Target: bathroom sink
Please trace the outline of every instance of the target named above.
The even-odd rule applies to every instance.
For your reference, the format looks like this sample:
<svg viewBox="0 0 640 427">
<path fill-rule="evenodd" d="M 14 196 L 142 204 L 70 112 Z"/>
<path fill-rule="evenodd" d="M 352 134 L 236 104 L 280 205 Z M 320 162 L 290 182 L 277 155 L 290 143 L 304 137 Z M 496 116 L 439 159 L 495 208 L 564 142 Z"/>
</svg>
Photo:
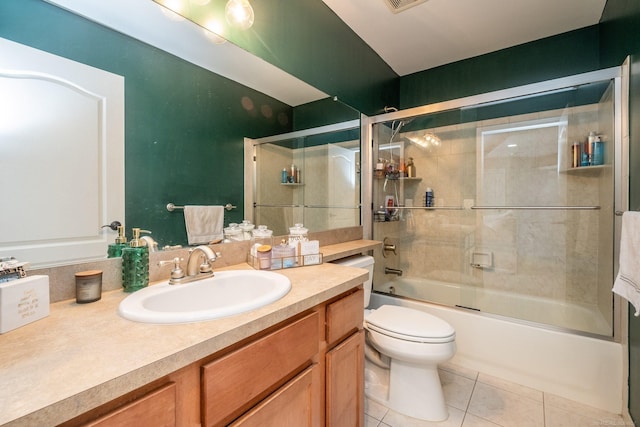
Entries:
<svg viewBox="0 0 640 427">
<path fill-rule="evenodd" d="M 166 281 L 140 290 L 126 297 L 119 305 L 119 314 L 127 319 L 140 322 L 166 324 L 184 323 L 216 319 L 245 312 L 262 307 L 278 300 L 285 296 L 291 288 L 291 281 L 285 276 L 271 271 L 243 270 L 215 272 L 215 276 L 188 283 L 171 285 Z"/>
</svg>

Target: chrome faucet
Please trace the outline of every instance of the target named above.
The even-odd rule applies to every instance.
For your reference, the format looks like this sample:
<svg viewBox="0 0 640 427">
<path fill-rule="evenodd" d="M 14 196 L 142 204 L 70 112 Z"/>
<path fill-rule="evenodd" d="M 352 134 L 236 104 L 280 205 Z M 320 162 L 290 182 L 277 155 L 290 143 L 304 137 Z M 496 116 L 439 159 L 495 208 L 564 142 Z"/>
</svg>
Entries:
<svg viewBox="0 0 640 427">
<path fill-rule="evenodd" d="M 222 254 L 216 253 L 212 249 L 205 245 L 200 245 L 190 250 L 187 262 L 186 275 L 179 263 L 183 260 L 177 257 L 170 261 L 158 261 L 159 267 L 169 263 L 174 263 L 174 268 L 171 273 L 169 284 L 180 284 L 187 283 L 206 278 L 213 277 L 214 273 L 211 264 L 217 260 Z"/>
<path fill-rule="evenodd" d="M 385 267 L 384 269 L 384 273 L 387 274 L 394 274 L 398 276 L 402 276 L 403 272 L 402 270 L 393 268 Z"/>
</svg>

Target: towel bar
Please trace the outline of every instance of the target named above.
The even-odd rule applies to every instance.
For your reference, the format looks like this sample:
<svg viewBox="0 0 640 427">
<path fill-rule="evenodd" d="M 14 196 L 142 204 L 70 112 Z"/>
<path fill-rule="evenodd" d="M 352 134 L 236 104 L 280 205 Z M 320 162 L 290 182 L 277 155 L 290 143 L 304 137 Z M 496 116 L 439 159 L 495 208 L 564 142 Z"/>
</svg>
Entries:
<svg viewBox="0 0 640 427">
<path fill-rule="evenodd" d="M 175 210 L 183 210 L 185 206 L 178 206 L 173 203 L 168 203 L 166 206 L 167 211 L 172 212 Z M 229 203 L 228 203 L 223 207 L 228 211 L 229 211 L 236 208 L 238 206 L 235 206 Z"/>
</svg>

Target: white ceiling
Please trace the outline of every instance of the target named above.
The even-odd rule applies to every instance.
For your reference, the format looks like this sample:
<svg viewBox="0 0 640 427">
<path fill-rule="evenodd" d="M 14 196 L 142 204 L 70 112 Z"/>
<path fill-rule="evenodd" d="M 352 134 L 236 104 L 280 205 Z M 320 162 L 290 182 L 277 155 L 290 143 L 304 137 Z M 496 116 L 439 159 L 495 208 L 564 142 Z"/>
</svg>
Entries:
<svg viewBox="0 0 640 427">
<path fill-rule="evenodd" d="M 398 74 L 402 76 L 468 58 L 595 24 L 600 20 L 606 0 L 429 0 L 395 14 L 391 12 L 385 0 L 322 0 L 350 27 Z"/>
</svg>

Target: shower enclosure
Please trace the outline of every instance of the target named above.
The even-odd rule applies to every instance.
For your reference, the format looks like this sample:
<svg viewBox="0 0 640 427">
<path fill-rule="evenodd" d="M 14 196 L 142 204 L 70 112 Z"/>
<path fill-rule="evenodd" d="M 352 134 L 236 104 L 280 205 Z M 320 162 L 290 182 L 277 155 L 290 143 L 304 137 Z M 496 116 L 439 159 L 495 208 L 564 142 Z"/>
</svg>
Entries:
<svg viewBox="0 0 640 427">
<path fill-rule="evenodd" d="M 253 172 L 245 182 L 245 215 L 257 225 L 263 224 L 273 231 L 274 236 L 286 235 L 294 224 L 301 223 L 312 232 L 360 225 L 361 218 L 360 199 L 360 120 L 355 120 L 257 139 L 245 139 L 245 170 Z"/>
<path fill-rule="evenodd" d="M 602 337 L 613 337 L 617 300 L 611 292 L 617 261 L 617 240 L 620 215 L 627 203 L 625 122 L 623 66 L 604 70 L 372 117 L 363 126 L 364 140 L 373 139 L 373 147 L 366 160 L 372 165 L 364 194 L 370 194 L 372 211 L 364 223 L 373 239 L 385 241 L 384 256 L 377 260 L 373 290 L 482 313 Z"/>
</svg>

